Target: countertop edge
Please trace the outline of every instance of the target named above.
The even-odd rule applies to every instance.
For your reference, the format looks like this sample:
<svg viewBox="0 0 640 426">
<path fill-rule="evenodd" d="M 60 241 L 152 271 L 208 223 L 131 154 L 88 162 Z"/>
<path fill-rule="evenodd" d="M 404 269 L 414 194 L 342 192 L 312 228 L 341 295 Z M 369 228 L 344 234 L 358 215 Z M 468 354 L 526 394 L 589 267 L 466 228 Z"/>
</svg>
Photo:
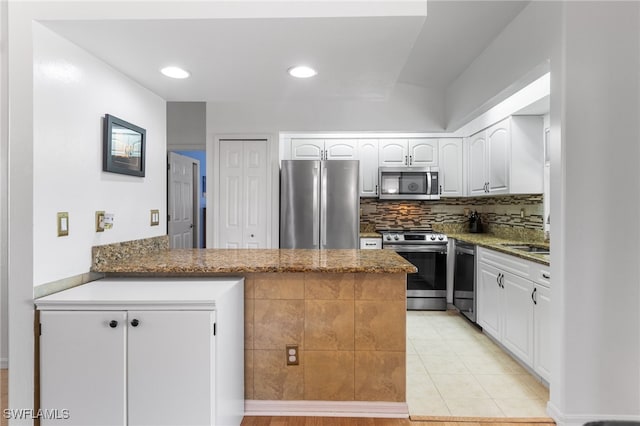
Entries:
<svg viewBox="0 0 640 426">
<path fill-rule="evenodd" d="M 541 257 L 541 255 L 530 254 L 509 248 L 500 244 L 528 244 L 531 242 L 513 240 L 497 237 L 493 235 L 481 234 L 447 234 L 448 237 L 457 240 L 465 242 L 493 250 L 506 254 L 517 257 L 521 259 L 530 261 L 544 265 L 550 266 L 550 260 Z M 549 244 L 543 243 L 535 242 L 536 245 L 547 245 Z M 484 238 L 491 239 L 491 241 L 483 241 Z"/>
</svg>

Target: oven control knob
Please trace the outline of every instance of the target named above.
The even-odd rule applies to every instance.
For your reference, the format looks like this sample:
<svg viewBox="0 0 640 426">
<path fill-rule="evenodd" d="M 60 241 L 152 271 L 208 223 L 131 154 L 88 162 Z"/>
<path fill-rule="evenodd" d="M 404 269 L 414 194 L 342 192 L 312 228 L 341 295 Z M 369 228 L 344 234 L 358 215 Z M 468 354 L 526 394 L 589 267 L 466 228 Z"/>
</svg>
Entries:
<svg viewBox="0 0 640 426">
<path fill-rule="evenodd" d="M 444 240 L 444 236 L 442 235 L 438 235 L 438 240 L 440 240 L 440 241 Z"/>
<path fill-rule="evenodd" d="M 390 241 L 391 240 L 391 236 L 390 235 L 386 235 L 386 237 L 385 237 L 387 241 Z"/>
<path fill-rule="evenodd" d="M 400 239 L 399 235 L 396 234 L 394 237 L 394 240 L 397 241 Z"/>
<path fill-rule="evenodd" d="M 430 238 L 432 241 L 435 241 L 436 237 L 435 235 L 431 235 Z"/>
</svg>

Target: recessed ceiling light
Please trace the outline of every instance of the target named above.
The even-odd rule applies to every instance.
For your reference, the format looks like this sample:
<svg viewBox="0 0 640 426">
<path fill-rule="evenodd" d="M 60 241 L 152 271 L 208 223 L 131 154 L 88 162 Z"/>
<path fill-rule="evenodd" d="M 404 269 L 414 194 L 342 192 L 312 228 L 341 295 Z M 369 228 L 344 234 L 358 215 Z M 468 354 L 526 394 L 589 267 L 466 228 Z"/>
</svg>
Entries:
<svg viewBox="0 0 640 426">
<path fill-rule="evenodd" d="M 189 77 L 190 73 L 187 71 L 181 68 L 174 66 L 169 66 L 161 69 L 162 74 L 163 74 L 168 77 L 178 79 L 184 79 Z"/>
<path fill-rule="evenodd" d="M 317 75 L 317 73 L 314 69 L 307 66 L 296 66 L 288 69 L 288 73 L 292 76 L 298 78 L 308 78 Z"/>
</svg>

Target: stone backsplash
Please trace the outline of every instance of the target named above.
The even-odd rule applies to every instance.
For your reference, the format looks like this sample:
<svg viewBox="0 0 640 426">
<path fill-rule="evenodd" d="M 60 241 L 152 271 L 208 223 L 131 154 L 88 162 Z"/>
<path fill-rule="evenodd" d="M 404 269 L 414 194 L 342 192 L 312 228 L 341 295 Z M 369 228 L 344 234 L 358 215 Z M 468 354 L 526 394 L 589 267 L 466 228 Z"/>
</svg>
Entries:
<svg viewBox="0 0 640 426">
<path fill-rule="evenodd" d="M 447 232 L 467 232 L 470 212 L 477 211 L 480 215 L 484 231 L 514 239 L 540 240 L 544 239 L 544 215 L 542 194 L 529 194 L 527 195 L 512 195 L 485 197 L 463 197 L 445 198 L 435 201 L 391 201 L 368 198 L 361 198 L 361 228 L 369 230 L 402 229 Z"/>
</svg>

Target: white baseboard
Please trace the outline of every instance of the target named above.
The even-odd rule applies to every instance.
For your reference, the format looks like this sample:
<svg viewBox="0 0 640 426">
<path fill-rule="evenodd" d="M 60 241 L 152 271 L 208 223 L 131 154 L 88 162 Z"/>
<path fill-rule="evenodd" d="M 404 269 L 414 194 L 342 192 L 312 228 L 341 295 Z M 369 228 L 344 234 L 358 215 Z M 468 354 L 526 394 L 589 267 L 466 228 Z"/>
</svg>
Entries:
<svg viewBox="0 0 640 426">
<path fill-rule="evenodd" d="M 582 426 L 586 423 L 590 422 L 610 420 L 617 421 L 640 421 L 640 415 L 630 415 L 608 414 L 581 414 L 577 415 L 573 414 L 563 414 L 556 405 L 549 401 L 547 405 L 547 412 L 554 420 L 558 426 Z"/>
<path fill-rule="evenodd" d="M 334 417 L 366 417 L 389 418 L 408 418 L 409 414 L 407 404 L 403 402 L 380 402 L 358 401 L 309 401 L 287 400 L 283 401 L 265 400 L 245 400 L 245 416 L 311 416 Z"/>
<path fill-rule="evenodd" d="M 7 369 L 8 367 L 8 358 L 0 358 L 0 369 Z"/>
</svg>

